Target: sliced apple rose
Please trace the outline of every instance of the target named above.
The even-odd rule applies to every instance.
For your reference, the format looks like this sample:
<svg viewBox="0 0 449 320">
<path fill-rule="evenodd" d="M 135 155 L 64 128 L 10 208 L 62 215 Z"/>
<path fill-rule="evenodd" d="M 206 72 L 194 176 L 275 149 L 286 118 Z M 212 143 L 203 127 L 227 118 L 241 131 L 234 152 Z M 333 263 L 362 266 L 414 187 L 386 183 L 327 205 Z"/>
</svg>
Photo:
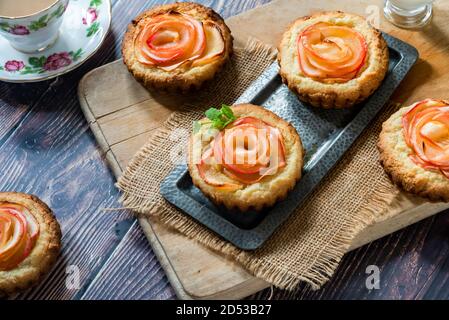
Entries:
<svg viewBox="0 0 449 320">
<path fill-rule="evenodd" d="M 324 81 L 341 82 L 345 82 L 354 78 L 364 64 L 367 53 L 367 45 L 363 36 L 358 32 L 349 27 L 332 25 L 332 24 L 321 22 L 310 26 L 301 32 L 297 39 L 297 45 L 299 60 L 299 64 L 302 71 L 306 76 Z"/>
<path fill-rule="evenodd" d="M 201 22 L 188 15 L 172 12 L 173 13 L 163 14 L 155 17 L 150 20 L 136 37 L 135 50 L 138 61 L 142 64 L 156 66 L 166 71 L 170 71 L 175 69 L 182 65 L 190 62 L 194 66 L 202 65 L 208 63 L 223 53 L 225 49 L 225 43 L 219 27 L 212 21 Z"/>
<path fill-rule="evenodd" d="M 8 203 L 0 203 L 0 270 L 10 270 L 14 268 L 24 260 L 31 252 L 34 247 L 39 234 L 39 225 L 34 216 L 30 213 L 28 209 L 20 205 Z"/>
<path fill-rule="evenodd" d="M 445 176 L 449 178 L 449 106 L 444 101 L 431 99 L 427 99 L 417 103 L 409 111 L 404 114 L 402 119 L 404 136 L 407 144 L 414 152 L 410 157 L 415 163 L 426 169 L 438 170 L 442 172 Z"/>
<path fill-rule="evenodd" d="M 233 122 L 223 130 L 219 132 L 211 144 L 211 147 L 204 152 L 200 164 L 197 165 L 202 179 L 207 183 L 221 188 L 227 190 L 234 190 L 242 188 L 245 185 L 256 183 L 266 176 L 277 172 L 278 170 L 286 165 L 283 138 L 278 129 L 269 125 L 262 120 L 252 117 L 244 117 Z"/>
</svg>

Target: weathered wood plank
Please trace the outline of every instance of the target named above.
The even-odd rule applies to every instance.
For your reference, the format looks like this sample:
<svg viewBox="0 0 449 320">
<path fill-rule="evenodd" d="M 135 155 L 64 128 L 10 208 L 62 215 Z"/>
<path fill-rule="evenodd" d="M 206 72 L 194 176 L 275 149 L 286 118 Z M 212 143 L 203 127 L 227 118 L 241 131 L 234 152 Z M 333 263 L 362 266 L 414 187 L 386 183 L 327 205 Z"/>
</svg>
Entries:
<svg viewBox="0 0 449 320">
<path fill-rule="evenodd" d="M 143 299 L 172 299 L 176 298 L 175 294 L 167 280 L 160 265 L 155 256 L 140 226 L 135 222 L 110 257 L 107 262 L 94 279 L 89 287 L 81 298 L 82 300 L 97 299 L 105 299 L 109 300 L 124 299 L 130 300 Z"/>
<path fill-rule="evenodd" d="M 0 144 L 6 140 L 7 138 L 20 123 L 29 111 L 33 105 L 38 100 L 48 87 L 49 82 L 42 83 L 32 86 L 24 84 L 12 84 L 4 82 L 0 82 Z"/>
<path fill-rule="evenodd" d="M 127 163 L 133 158 L 134 154 L 131 154 L 125 151 L 131 148 L 137 150 L 148 141 L 151 136 L 153 132 L 152 131 L 148 132 L 148 131 L 130 139 L 125 142 L 116 143 L 114 146 L 111 146 L 111 150 L 113 151 L 115 155 L 118 155 L 117 158 L 118 163 Z"/>
<path fill-rule="evenodd" d="M 21 299 L 71 299 L 82 293 L 123 236 L 120 231 L 129 229 L 128 219 L 132 218 L 131 213 L 124 211 L 103 213 L 102 208 L 117 207 L 118 192 L 114 186 L 114 181 L 90 132 L 87 124 L 79 108 L 76 92 L 78 81 L 86 71 L 112 60 L 116 59 L 120 44 L 115 37 L 121 34 L 132 17 L 141 9 L 137 2 L 117 1 L 113 9 L 114 22 L 112 31 L 107 37 L 101 51 L 79 69 L 51 81 L 45 90 L 45 84 L 28 84 L 26 88 L 39 88 L 44 86 L 43 94 L 35 94 L 37 100 L 32 106 L 31 111 L 0 147 L 1 174 L 0 190 L 10 190 L 28 192 L 36 194 L 49 204 L 57 216 L 63 230 L 63 252 L 54 269 L 39 286 L 17 297 Z M 66 288 L 66 266 L 77 266 L 80 272 L 80 290 Z M 8 110 L 14 109 L 14 104 L 7 104 Z M 12 123 L 16 120 L 9 116 Z M 129 15 L 124 15 L 125 8 Z"/>
<path fill-rule="evenodd" d="M 165 121 L 171 113 L 171 111 L 154 103 L 154 100 L 147 100 L 125 109 L 120 110 L 114 113 L 106 115 L 98 120 L 98 123 L 101 127 L 105 136 L 111 138 L 107 141 L 112 145 L 122 142 L 124 137 L 126 136 L 126 140 L 135 136 L 143 134 L 154 130 L 158 128 L 158 126 L 152 124 Z M 119 126 L 122 122 L 127 122 L 127 127 Z M 131 128 L 132 130 L 133 136 L 127 136 Z"/>
<path fill-rule="evenodd" d="M 67 104 L 62 108 L 53 101 L 67 101 L 65 95 L 73 95 L 75 91 L 55 90 L 45 96 L 23 123 L 0 148 L 0 161 L 3 165 L 0 170 L 2 177 L 0 184 L 1 190 L 11 190 L 35 193 L 50 205 L 57 216 L 62 228 L 64 250 L 60 260 L 48 279 L 39 287 L 22 297 L 71 298 L 76 292 L 65 288 L 65 273 L 67 265 L 77 265 L 81 273 L 81 286 L 85 283 L 92 271 L 99 267 L 102 261 L 119 240 L 114 229 L 118 223 L 131 215 L 125 211 L 112 216 L 101 212 L 100 208 L 117 206 L 118 192 L 113 188 L 114 181 L 102 160 L 100 151 L 96 147 L 79 110 L 76 101 Z"/>
<path fill-rule="evenodd" d="M 123 81 L 121 78 L 132 79 L 131 74 L 122 71 L 127 68 L 122 64 L 117 64 L 111 69 L 107 69 L 103 67 L 98 68 L 98 72 L 102 79 L 108 79 L 108 81 L 103 81 L 99 82 L 95 79 L 91 79 L 85 83 L 85 92 L 86 98 L 91 98 L 93 96 L 104 103 L 92 114 L 96 119 L 119 110 L 125 106 L 127 106 L 142 102 L 148 99 L 150 96 L 149 92 L 140 86 L 124 87 L 119 91 L 110 92 L 106 89 L 111 85 L 108 83 L 115 81 Z"/>
</svg>

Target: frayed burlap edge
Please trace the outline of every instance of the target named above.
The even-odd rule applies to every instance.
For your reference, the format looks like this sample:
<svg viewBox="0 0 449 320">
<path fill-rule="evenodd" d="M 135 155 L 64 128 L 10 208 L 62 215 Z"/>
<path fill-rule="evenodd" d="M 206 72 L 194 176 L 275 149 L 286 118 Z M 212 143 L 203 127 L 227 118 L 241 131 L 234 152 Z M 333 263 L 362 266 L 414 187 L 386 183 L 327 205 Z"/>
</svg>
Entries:
<svg viewBox="0 0 449 320">
<path fill-rule="evenodd" d="M 148 198 L 139 197 L 127 192 L 123 193 L 120 200 L 125 206 L 135 208 L 136 213 L 146 216 L 152 216 L 168 227 L 198 242 L 212 250 L 228 257 L 232 260 L 238 262 L 251 274 L 268 282 L 281 289 L 294 290 L 301 281 L 308 283 L 314 290 L 319 288 L 330 279 L 338 266 L 344 254 L 348 252 L 352 241 L 358 233 L 375 221 L 375 217 L 383 214 L 396 197 L 398 190 L 386 179 L 374 187 L 371 194 L 367 196 L 365 204 L 359 210 L 357 215 L 353 216 L 344 223 L 337 234 L 324 248 L 310 268 L 300 276 L 278 266 L 259 259 L 254 259 L 250 252 L 242 251 L 213 233 L 195 221 L 168 214 L 169 210 L 160 207 Z M 148 144 L 143 147 L 133 158 L 116 184 L 119 189 L 124 190 L 131 182 L 132 178 L 138 171 L 141 163 L 147 159 L 148 155 L 164 143 L 169 137 L 170 133 L 173 129 L 178 128 L 184 112 L 179 112 L 168 119 L 164 125 L 152 137 Z M 276 50 L 254 39 L 249 41 L 245 49 L 264 53 L 268 59 L 273 59 L 276 55 Z"/>
</svg>

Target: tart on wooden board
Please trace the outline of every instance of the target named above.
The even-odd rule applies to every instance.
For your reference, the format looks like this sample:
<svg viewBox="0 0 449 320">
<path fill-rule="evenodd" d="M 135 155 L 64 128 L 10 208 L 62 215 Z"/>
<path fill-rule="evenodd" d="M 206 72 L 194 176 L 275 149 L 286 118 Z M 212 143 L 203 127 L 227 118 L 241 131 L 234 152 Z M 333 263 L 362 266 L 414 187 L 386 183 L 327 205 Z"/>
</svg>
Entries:
<svg viewBox="0 0 449 320">
<path fill-rule="evenodd" d="M 9 192 L 0 192 L 0 296 L 7 296 L 28 288 L 37 283 L 50 270 L 59 254 L 61 246 L 61 230 L 57 221 L 49 207 L 35 196 L 21 193 Z"/>
<path fill-rule="evenodd" d="M 198 88 L 206 81 L 212 79 L 228 60 L 233 50 L 233 40 L 229 29 L 222 18 L 210 8 L 195 3 L 183 2 L 157 6 L 141 14 L 130 24 L 123 40 L 122 49 L 123 61 L 135 78 L 148 88 L 163 91 L 187 91 Z"/>
<path fill-rule="evenodd" d="M 389 59 L 387 45 L 380 32 L 374 28 L 361 16 L 340 12 L 325 12 L 297 19 L 291 24 L 283 35 L 278 50 L 278 60 L 280 67 L 280 74 L 285 84 L 302 100 L 314 106 L 324 108 L 348 108 L 362 101 L 372 94 L 380 85 L 388 69 Z"/>
<path fill-rule="evenodd" d="M 210 109 L 206 113 L 207 117 L 199 121 L 189 143 L 188 168 L 194 184 L 210 199 L 218 205 L 223 205 L 229 209 L 237 209 L 241 211 L 252 209 L 258 211 L 273 205 L 279 200 L 284 199 L 300 178 L 303 165 L 304 151 L 300 137 L 293 126 L 267 109 L 259 106 L 248 104 L 241 104 L 230 107 L 223 105 L 222 110 Z"/>
<path fill-rule="evenodd" d="M 436 201 L 449 201 L 449 100 L 426 99 L 415 103 L 410 106 L 401 108 L 383 123 L 378 145 L 382 165 L 392 181 L 406 191 Z"/>
</svg>

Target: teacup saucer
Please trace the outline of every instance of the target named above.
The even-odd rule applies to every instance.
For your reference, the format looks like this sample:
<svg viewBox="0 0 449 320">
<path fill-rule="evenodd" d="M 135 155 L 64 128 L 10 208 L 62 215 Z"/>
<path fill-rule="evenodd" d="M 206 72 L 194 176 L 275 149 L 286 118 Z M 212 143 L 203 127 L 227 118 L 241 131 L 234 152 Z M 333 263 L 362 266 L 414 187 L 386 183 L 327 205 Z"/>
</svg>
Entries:
<svg viewBox="0 0 449 320">
<path fill-rule="evenodd" d="M 41 52 L 28 54 L 18 51 L 12 47 L 6 39 L 0 36 L 0 81 L 24 83 L 22 82 L 36 82 L 50 79 L 66 73 L 78 67 L 94 54 L 100 47 L 103 42 L 110 27 L 111 19 L 111 4 L 110 0 L 71 0 L 68 5 L 60 31 L 59 37 L 53 46 Z"/>
</svg>

